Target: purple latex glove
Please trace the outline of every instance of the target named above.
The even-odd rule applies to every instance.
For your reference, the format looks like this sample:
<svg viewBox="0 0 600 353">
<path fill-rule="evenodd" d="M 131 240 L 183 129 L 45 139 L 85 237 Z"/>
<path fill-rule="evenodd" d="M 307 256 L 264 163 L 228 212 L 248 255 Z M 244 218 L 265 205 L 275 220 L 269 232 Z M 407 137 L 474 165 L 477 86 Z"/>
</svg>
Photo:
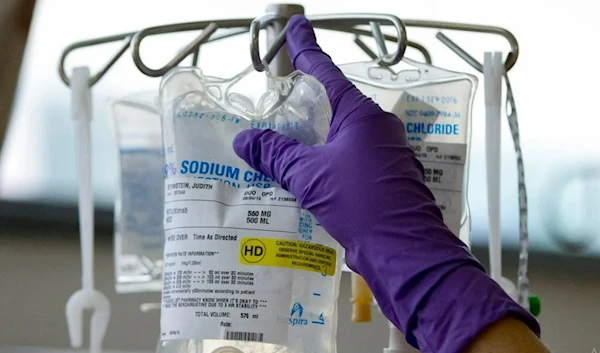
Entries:
<svg viewBox="0 0 600 353">
<path fill-rule="evenodd" d="M 288 51 L 296 68 L 317 78 L 326 88 L 333 109 L 333 118 L 327 145 L 310 147 L 270 130 L 245 130 L 234 139 L 234 149 L 250 166 L 273 179 L 297 197 L 302 208 L 309 210 L 323 226 L 346 250 L 347 265 L 365 278 L 385 316 L 406 335 L 407 341 L 425 353 L 459 353 L 486 327 L 504 317 L 511 316 L 520 318 L 539 336 L 539 323 L 525 310 L 511 299 L 487 274 L 465 245 L 446 227 L 432 194 L 424 182 L 423 168 L 407 144 L 404 125 L 398 117 L 384 111 L 349 82 L 317 44 L 312 26 L 303 16 L 295 16 L 290 21 L 287 34 Z"/>
</svg>

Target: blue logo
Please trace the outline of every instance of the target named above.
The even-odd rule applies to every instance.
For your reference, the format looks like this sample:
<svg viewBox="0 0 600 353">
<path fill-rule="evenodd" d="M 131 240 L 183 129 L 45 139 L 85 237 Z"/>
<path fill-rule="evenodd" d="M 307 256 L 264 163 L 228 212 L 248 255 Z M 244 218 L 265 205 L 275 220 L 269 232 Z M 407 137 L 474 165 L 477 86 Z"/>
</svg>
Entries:
<svg viewBox="0 0 600 353">
<path fill-rule="evenodd" d="M 308 320 L 302 318 L 303 312 L 303 307 L 299 302 L 295 302 L 291 308 L 290 317 L 288 321 L 290 325 L 295 326 L 304 326 L 308 325 Z M 298 317 L 294 317 L 295 314 Z"/>
<path fill-rule="evenodd" d="M 291 311 L 290 316 L 292 316 L 296 313 L 298 313 L 298 317 L 301 318 L 303 313 L 303 309 L 302 305 L 298 302 L 296 302 L 292 307 Z"/>
</svg>

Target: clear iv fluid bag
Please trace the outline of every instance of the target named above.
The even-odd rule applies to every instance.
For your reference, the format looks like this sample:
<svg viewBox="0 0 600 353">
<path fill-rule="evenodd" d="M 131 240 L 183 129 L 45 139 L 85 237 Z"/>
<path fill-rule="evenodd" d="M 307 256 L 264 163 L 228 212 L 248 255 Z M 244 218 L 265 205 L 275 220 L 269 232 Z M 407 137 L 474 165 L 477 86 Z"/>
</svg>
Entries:
<svg viewBox="0 0 600 353">
<path fill-rule="evenodd" d="M 372 62 L 363 62 L 340 65 L 341 70 L 357 87 L 361 92 L 375 101 L 383 109 L 396 115 L 404 122 L 408 143 L 424 168 L 425 183 L 431 190 L 442 213 L 444 221 L 451 231 L 470 248 L 470 217 L 467 197 L 469 146 L 471 139 L 471 116 L 477 80 L 474 76 L 450 71 L 404 58 L 402 64 L 409 68 L 396 72 Z"/>
<path fill-rule="evenodd" d="M 162 205 L 163 189 L 162 167 L 163 163 L 162 148 L 162 130 L 158 104 L 157 92 L 141 92 L 116 99 L 110 103 L 112 128 L 118 151 L 119 172 L 120 176 L 118 192 L 115 204 L 114 228 L 115 238 L 114 244 L 115 256 L 115 288 L 118 293 L 160 291 L 162 284 L 162 268 L 164 237 L 163 224 L 163 209 Z"/>
<path fill-rule="evenodd" d="M 242 93 L 236 93 L 230 88 L 254 69 L 250 69 L 229 80 L 204 76 L 198 68 L 177 68 L 163 78 L 160 91 L 161 114 L 163 123 L 165 239 L 160 341 L 157 352 L 232 353 L 282 353 L 335 352 L 337 305 L 342 258 L 339 244 L 329 236 L 309 212 L 300 208 L 295 198 L 272 180 L 254 170 L 235 154 L 232 145 L 234 137 L 241 131 L 251 128 L 275 130 L 310 145 L 324 144 L 329 130 L 331 108 L 324 88 L 314 77 L 298 72 L 284 78 L 267 75 L 275 84 L 255 102 Z"/>
</svg>

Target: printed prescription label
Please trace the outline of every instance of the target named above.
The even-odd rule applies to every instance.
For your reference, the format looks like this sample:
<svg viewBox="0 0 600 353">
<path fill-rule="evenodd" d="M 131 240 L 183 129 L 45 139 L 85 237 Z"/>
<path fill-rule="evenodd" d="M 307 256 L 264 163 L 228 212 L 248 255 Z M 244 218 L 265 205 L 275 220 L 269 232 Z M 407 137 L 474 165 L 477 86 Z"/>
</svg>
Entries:
<svg viewBox="0 0 600 353">
<path fill-rule="evenodd" d="M 446 225 L 455 235 L 459 236 L 465 203 L 464 187 L 470 112 L 473 85 L 471 81 L 459 76 L 454 81 L 399 90 L 384 89 L 361 83 L 354 83 L 364 94 L 370 97 L 385 110 L 393 113 L 404 122 L 408 143 L 424 167 L 424 182 L 430 188 L 441 211 Z"/>
<path fill-rule="evenodd" d="M 335 275 L 336 265 L 336 250 L 332 248 L 323 245 L 285 239 L 253 238 L 243 238 L 240 244 L 239 258 L 240 264 L 249 265 L 254 265 L 283 267 L 309 271 L 331 276 Z"/>
<path fill-rule="evenodd" d="M 314 239 L 329 239 L 325 231 L 307 211 L 300 209 L 295 198 L 286 191 L 279 188 L 235 187 L 218 180 L 173 176 L 165 180 L 165 236 L 163 292 L 161 318 L 161 336 L 163 340 L 184 339 L 215 339 L 252 341 L 285 345 L 289 343 L 289 329 L 322 329 L 325 324 L 330 325 L 332 314 L 323 309 L 330 304 L 323 289 L 327 287 L 336 270 L 336 250 L 332 247 L 310 242 Z M 298 287 L 297 276 L 312 276 L 312 287 L 302 291 Z"/>
</svg>

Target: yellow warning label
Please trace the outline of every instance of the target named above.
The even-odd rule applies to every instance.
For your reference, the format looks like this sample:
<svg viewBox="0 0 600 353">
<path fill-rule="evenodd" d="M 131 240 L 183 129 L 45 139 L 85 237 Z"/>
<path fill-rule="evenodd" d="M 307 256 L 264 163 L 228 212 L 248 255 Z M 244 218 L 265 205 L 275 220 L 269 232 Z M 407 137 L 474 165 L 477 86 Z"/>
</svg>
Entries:
<svg viewBox="0 0 600 353">
<path fill-rule="evenodd" d="M 282 267 L 298 269 L 315 272 L 331 276 L 335 275 L 336 265 L 336 250 L 323 245 L 293 240 L 265 238 L 243 238 L 240 243 L 240 249 L 239 260 L 241 264 Z"/>
</svg>

